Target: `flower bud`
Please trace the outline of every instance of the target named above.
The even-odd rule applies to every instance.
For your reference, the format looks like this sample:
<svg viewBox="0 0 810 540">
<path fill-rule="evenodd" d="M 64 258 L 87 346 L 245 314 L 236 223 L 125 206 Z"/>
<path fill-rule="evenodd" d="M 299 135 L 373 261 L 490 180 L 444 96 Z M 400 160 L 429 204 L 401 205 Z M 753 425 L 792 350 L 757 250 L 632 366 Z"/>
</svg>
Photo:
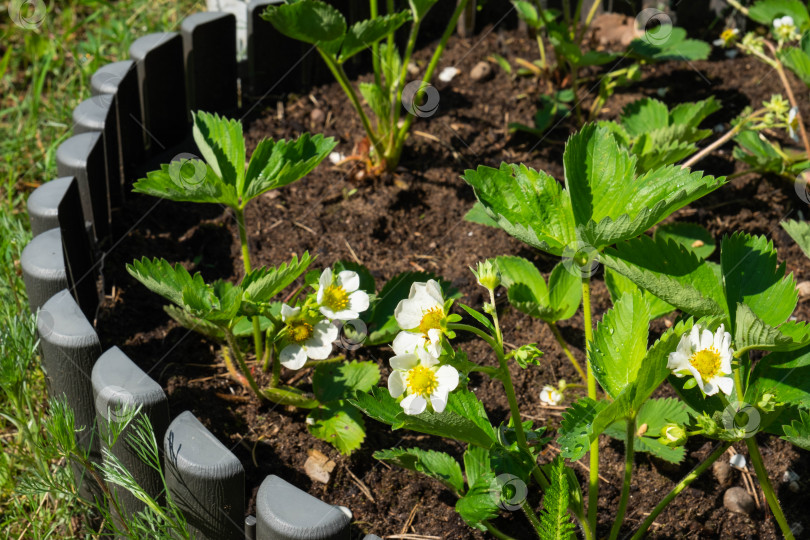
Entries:
<svg viewBox="0 0 810 540">
<path fill-rule="evenodd" d="M 769 393 L 764 393 L 757 404 L 757 408 L 764 412 L 773 412 L 779 404 L 776 400 L 776 395 Z"/>
<path fill-rule="evenodd" d="M 537 360 L 544 354 L 533 344 L 528 344 L 522 346 L 513 352 L 513 358 L 524 370 L 530 363 L 537 363 Z M 564 387 L 560 386 L 560 391 L 564 390 Z"/>
<path fill-rule="evenodd" d="M 489 290 L 493 290 L 499 286 L 501 282 L 499 273 L 491 260 L 488 259 L 478 263 L 477 270 L 470 268 L 476 277 L 479 284 Z"/>
<path fill-rule="evenodd" d="M 684 428 L 678 424 L 670 423 L 664 426 L 661 431 L 661 435 L 658 440 L 663 444 L 674 448 L 675 447 L 682 446 L 687 441 L 688 436 Z"/>
</svg>

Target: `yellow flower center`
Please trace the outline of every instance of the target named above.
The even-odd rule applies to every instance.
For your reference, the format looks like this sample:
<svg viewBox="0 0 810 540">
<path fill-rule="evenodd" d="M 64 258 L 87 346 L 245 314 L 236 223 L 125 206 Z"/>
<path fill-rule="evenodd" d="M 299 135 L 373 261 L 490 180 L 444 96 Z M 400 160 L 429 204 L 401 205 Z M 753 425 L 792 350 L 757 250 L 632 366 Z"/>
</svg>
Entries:
<svg viewBox="0 0 810 540">
<path fill-rule="evenodd" d="M 336 312 L 341 311 L 347 308 L 349 304 L 349 296 L 343 287 L 334 284 L 329 286 L 325 289 L 322 304 Z"/>
<path fill-rule="evenodd" d="M 307 322 L 301 321 L 296 321 L 288 324 L 288 333 L 290 341 L 294 343 L 300 343 L 309 339 L 314 334 L 313 326 Z"/>
<path fill-rule="evenodd" d="M 409 371 L 407 375 L 407 385 L 410 391 L 414 394 L 420 395 L 424 397 L 431 395 L 438 387 L 438 382 L 434 371 L 427 367 L 419 365 Z"/>
<path fill-rule="evenodd" d="M 719 373 L 721 361 L 720 355 L 714 347 L 708 347 L 710 348 L 695 352 L 690 358 L 690 363 L 700 374 L 704 382 L 710 380 Z"/>
<path fill-rule="evenodd" d="M 728 42 L 732 40 L 736 37 L 736 32 L 732 29 L 725 29 L 721 34 L 721 36 L 720 36 L 723 41 Z"/>
<path fill-rule="evenodd" d="M 444 317 L 443 307 L 439 306 L 436 306 L 426 311 L 425 311 L 418 327 L 419 333 L 421 333 L 427 338 L 429 330 L 436 329 L 441 329 L 441 323 Z"/>
</svg>

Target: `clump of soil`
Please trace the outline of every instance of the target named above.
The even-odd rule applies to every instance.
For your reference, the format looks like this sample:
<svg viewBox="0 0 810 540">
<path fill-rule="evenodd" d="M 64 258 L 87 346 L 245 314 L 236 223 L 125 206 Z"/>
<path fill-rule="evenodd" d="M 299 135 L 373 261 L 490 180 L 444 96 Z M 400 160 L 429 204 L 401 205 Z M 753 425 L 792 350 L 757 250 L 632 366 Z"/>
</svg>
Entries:
<svg viewBox="0 0 810 540">
<path fill-rule="evenodd" d="M 562 151 L 573 126 L 565 120 L 540 139 L 509 133 L 510 121 L 531 125 L 541 84 L 531 78 L 514 78 L 497 68 L 491 81 L 476 84 L 468 78 L 474 65 L 494 52 L 509 59 L 537 57 L 534 41 L 519 33 L 488 28 L 473 39 L 451 38 L 440 67 L 454 65 L 462 71 L 451 83 L 438 85 L 440 104 L 437 115 L 416 121 L 399 168 L 394 173 L 357 182 L 352 172 L 324 163 L 301 182 L 261 197 L 248 209 L 247 220 L 254 265 L 275 265 L 307 250 L 319 257 L 314 267 L 322 268 L 338 260 L 356 260 L 368 266 L 380 285 L 404 270 L 426 270 L 445 277 L 464 294 L 462 302 L 477 307 L 485 300 L 468 267 L 485 258 L 505 254 L 525 256 L 547 274 L 556 261 L 498 230 L 464 222 L 463 217 L 475 200 L 472 191 L 459 176 L 468 168 L 518 161 L 562 179 Z M 443 450 L 459 458 L 465 448 L 452 441 L 397 430 L 367 420 L 368 435 L 362 449 L 347 457 L 307 433 L 304 412 L 258 401 L 227 378 L 216 345 L 178 326 L 161 310 L 162 302 L 125 273 L 124 264 L 142 256 L 159 256 L 202 272 L 206 279 L 241 277 L 239 240 L 232 214 L 216 206 L 199 206 L 135 197 L 118 221 L 125 238 L 107 258 L 105 277 L 116 288 L 99 315 L 98 326 L 104 346 L 118 345 L 167 390 L 173 415 L 189 409 L 242 460 L 247 472 L 247 498 L 252 502 L 261 480 L 270 473 L 278 475 L 330 503 L 348 506 L 354 513 L 353 535 L 412 533 L 457 539 L 484 538 L 483 534 L 467 527 L 454 511 L 455 497 L 438 483 L 417 474 L 387 466 L 372 458 L 373 451 L 400 445 Z M 724 108 L 707 120 L 707 127 L 729 121 L 743 109 L 781 91 L 776 75 L 760 63 L 745 57 L 686 63 L 676 62 L 647 66 L 642 82 L 613 96 L 601 116 L 613 119 L 625 104 L 644 96 L 659 97 L 670 104 L 716 95 Z M 781 219 L 801 217 L 805 206 L 785 181 L 747 174 L 670 218 L 705 225 L 717 239 L 738 229 L 771 237 L 798 282 L 810 278 L 808 261 L 778 225 Z M 334 83 L 315 87 L 307 95 L 283 97 L 257 108 L 245 122 L 249 153 L 262 137 L 293 138 L 305 131 L 322 132 L 339 140 L 338 150 L 349 155 L 363 130 L 338 85 Z M 723 507 L 723 488 L 707 473 L 676 499 L 650 529 L 650 538 L 779 538 L 778 527 L 765 506 L 750 516 L 731 513 Z M 546 353 L 540 366 L 525 370 L 511 366 L 523 414 L 552 430 L 559 425 L 560 413 L 541 406 L 538 394 L 544 384 L 578 379 L 546 325 L 510 309 L 503 295 L 498 299 L 506 343 L 517 345 L 534 342 Z M 678 466 L 638 453 L 625 532 L 630 533 L 669 489 L 714 447 L 711 442 L 693 440 L 687 445 L 687 459 Z M 787 467 L 808 478 L 808 456 L 773 436 L 759 439 L 771 479 L 777 485 L 790 523 L 804 520 L 804 497 L 791 494 L 779 481 Z M 607 534 L 617 507 L 623 472 L 623 443 L 601 438 L 599 536 Z M 500 385 L 476 374 L 470 384 L 496 424 L 508 420 L 508 405 Z M 328 485 L 313 482 L 303 473 L 308 449 L 318 449 L 338 464 Z M 743 171 L 727 146 L 697 166 L 716 176 Z M 522 515 L 505 513 L 494 524 L 517 539 L 534 536 Z M 584 364 L 582 318 L 580 313 L 559 326 Z M 340 354 L 379 363 L 385 381 L 390 353 L 386 347 L 366 347 Z M 484 344 L 460 336 L 458 343 L 476 362 L 496 363 Z M 600 314 L 611 306 L 600 270 L 593 283 L 594 314 Z M 572 465 L 584 483 L 587 475 L 585 463 Z M 419 51 L 415 57 L 423 67 L 431 49 Z M 807 320 L 808 305 L 801 302 L 796 316 Z M 548 461 L 558 453 L 553 442 L 543 454 Z M 666 385 L 656 395 L 674 395 Z M 660 334 L 665 324 L 659 320 L 653 330 Z"/>
</svg>

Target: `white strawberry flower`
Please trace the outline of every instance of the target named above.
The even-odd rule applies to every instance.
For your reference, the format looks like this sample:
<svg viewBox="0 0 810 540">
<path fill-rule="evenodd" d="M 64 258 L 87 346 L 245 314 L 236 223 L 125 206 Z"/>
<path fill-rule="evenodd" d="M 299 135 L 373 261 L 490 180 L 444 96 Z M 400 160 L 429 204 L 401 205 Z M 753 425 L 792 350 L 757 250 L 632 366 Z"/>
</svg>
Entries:
<svg viewBox="0 0 810 540">
<path fill-rule="evenodd" d="M 442 335 L 446 317 L 443 298 L 441 288 L 436 280 L 432 279 L 426 282 L 417 282 L 412 284 L 408 298 L 399 302 L 394 312 L 395 320 L 403 331 L 397 336 L 410 352 L 417 348 L 424 348 L 434 357 L 440 357 Z"/>
<path fill-rule="evenodd" d="M 788 116 L 787 125 L 790 137 L 797 142 L 799 139 L 797 133 L 799 126 L 798 107 L 792 107 L 789 112 Z"/>
<path fill-rule="evenodd" d="M 563 393 L 553 386 L 545 385 L 540 393 L 540 400 L 545 404 L 551 406 L 556 406 L 560 404 L 563 400 Z"/>
<path fill-rule="evenodd" d="M 695 325 L 689 334 L 683 335 L 675 351 L 669 354 L 667 366 L 678 378 L 690 375 L 694 377 L 698 385 L 706 396 L 715 395 L 720 389 L 725 395 L 730 395 L 733 389 L 734 383 L 733 379 L 729 376 L 732 372 L 731 363 L 733 352 L 730 346 L 731 337 L 722 324 L 713 335 L 709 329 L 701 329 L 700 325 Z"/>
<path fill-rule="evenodd" d="M 283 303 L 281 310 L 282 321 L 286 324 L 286 340 L 287 344 L 280 353 L 280 363 L 289 369 L 296 370 L 301 369 L 306 363 L 308 359 L 322 360 L 328 358 L 332 351 L 332 343 L 338 338 L 338 329 L 327 320 L 313 321 L 301 316 L 301 308 L 294 308 Z"/>
<path fill-rule="evenodd" d="M 774 19 L 773 23 L 774 31 L 779 41 L 792 41 L 799 38 L 799 35 L 792 16 L 786 15 L 782 17 Z"/>
<path fill-rule="evenodd" d="M 369 295 L 364 291 L 359 289 L 360 283 L 359 275 L 355 271 L 344 270 L 334 276 L 331 268 L 325 268 L 319 279 L 319 287 L 317 293 L 317 301 L 321 314 L 332 320 L 348 320 L 357 319 L 360 313 L 369 308 Z"/>
<path fill-rule="evenodd" d="M 390 359 L 392 371 L 388 379 L 388 388 L 393 399 L 405 394 L 405 398 L 399 403 L 407 415 L 418 415 L 426 410 L 429 402 L 435 412 L 439 413 L 443 412 L 447 404 L 449 393 L 459 385 L 459 375 L 457 370 L 449 365 L 438 366 L 439 360 L 425 351 L 403 350 L 402 344 L 395 341 L 393 345 L 395 356 Z"/>
</svg>

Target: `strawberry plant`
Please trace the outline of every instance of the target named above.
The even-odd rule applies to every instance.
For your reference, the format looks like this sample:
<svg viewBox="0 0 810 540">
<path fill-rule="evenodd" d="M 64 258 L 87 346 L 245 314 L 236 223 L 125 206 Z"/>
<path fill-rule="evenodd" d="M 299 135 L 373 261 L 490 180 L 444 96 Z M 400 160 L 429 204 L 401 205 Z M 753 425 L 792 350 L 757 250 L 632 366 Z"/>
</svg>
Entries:
<svg viewBox="0 0 810 540">
<path fill-rule="evenodd" d="M 359 116 L 366 134 L 368 151 L 353 158 L 366 162 L 368 171 L 374 174 L 397 168 L 412 123 L 417 116 L 429 115 L 433 112 L 422 109 L 425 93 L 449 38 L 468 0 L 459 1 L 420 81 L 406 85 L 408 70 L 421 25 L 437 0 L 412 0 L 408 2 L 409 9 L 395 12 L 393 2 L 389 2 L 387 15 L 379 15 L 378 0 L 369 0 L 371 18 L 348 25 L 343 15 L 334 7 L 320 0 L 300 0 L 283 4 L 270 5 L 263 15 L 281 34 L 314 45 Z M 343 67 L 346 61 L 370 46 L 372 50 L 374 81 L 358 85 L 360 96 L 352 85 Z M 408 21 L 410 26 L 406 48 L 401 52 L 395 44 L 394 32 Z M 360 100 L 361 95 L 371 111 L 371 115 L 367 114 Z M 401 120 L 402 103 L 410 114 Z"/>
<path fill-rule="evenodd" d="M 294 141 L 261 140 L 249 160 L 245 160 L 245 143 L 240 122 L 201 112 L 194 114 L 194 138 L 204 159 L 186 159 L 170 162 L 135 183 L 133 191 L 172 200 L 224 205 L 234 213 L 239 233 L 244 274 L 238 284 L 219 279 L 208 283 L 199 272 L 192 274 L 182 266 L 162 259 L 144 257 L 126 266 L 130 274 L 148 288 L 171 302 L 164 310 L 179 324 L 222 344 L 221 353 L 230 377 L 250 389 L 260 399 L 312 410 L 308 418 L 309 431 L 347 454 L 359 447 L 365 436 L 363 417 L 343 399 L 355 391 L 368 390 L 379 381 L 379 369 L 375 362 L 344 362 L 342 356 L 330 358 L 335 340 L 350 351 L 368 339 L 370 345 L 391 341 L 392 300 L 414 281 L 426 277 L 422 274 L 407 273 L 395 276 L 377 298 L 374 279 L 363 265 L 341 262 L 320 271 L 307 271 L 314 260 L 306 251 L 275 267 L 252 267 L 244 208 L 263 193 L 296 182 L 315 168 L 335 146 L 333 139 L 305 134 Z M 281 367 L 296 371 L 308 366 L 314 368 L 312 393 L 281 383 Z M 260 372 L 270 372 L 270 382 L 262 388 L 257 379 Z M 304 274 L 306 283 L 285 293 Z M 252 336 L 252 354 L 243 341 Z"/>
</svg>

